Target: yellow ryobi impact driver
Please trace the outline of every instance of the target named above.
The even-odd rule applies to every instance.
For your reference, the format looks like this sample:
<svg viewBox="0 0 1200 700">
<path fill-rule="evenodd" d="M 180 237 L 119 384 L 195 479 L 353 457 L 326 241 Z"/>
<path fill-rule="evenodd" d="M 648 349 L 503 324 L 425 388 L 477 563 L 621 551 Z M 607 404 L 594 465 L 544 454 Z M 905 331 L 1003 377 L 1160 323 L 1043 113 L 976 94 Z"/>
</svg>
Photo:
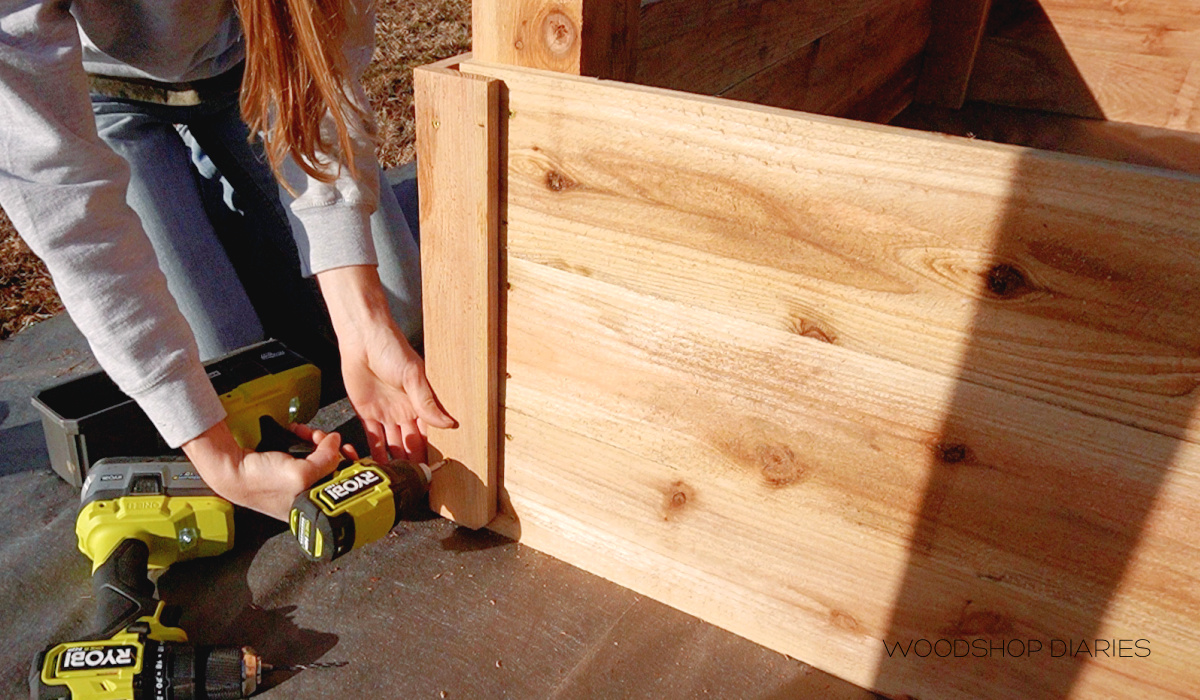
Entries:
<svg viewBox="0 0 1200 700">
<path fill-rule="evenodd" d="M 401 461 L 379 464 L 367 459 L 355 461 L 344 460 L 333 474 L 299 495 L 291 508 L 289 525 L 303 552 L 312 560 L 331 561 L 365 544 L 383 538 L 400 520 L 429 505 L 427 497 L 433 474 L 442 464 L 427 465 Z"/>
<path fill-rule="evenodd" d="M 428 492 L 435 472 L 442 466 L 441 462 L 431 465 L 395 460 L 380 464 L 370 459 L 346 460 L 341 461 L 332 473 L 297 496 L 290 510 L 289 527 L 306 556 L 315 561 L 330 561 L 366 544 L 382 538 L 402 520 L 428 511 Z M 284 451 L 300 459 L 313 451 L 313 446 L 279 425 L 264 419 L 260 428 L 259 451 Z"/>
</svg>

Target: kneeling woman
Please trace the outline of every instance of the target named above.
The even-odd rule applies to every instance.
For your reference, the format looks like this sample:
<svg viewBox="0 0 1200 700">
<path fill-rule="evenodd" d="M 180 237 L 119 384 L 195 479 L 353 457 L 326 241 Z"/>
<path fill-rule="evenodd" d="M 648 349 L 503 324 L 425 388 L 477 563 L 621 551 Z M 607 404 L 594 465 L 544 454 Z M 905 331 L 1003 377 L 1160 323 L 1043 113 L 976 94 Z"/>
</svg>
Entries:
<svg viewBox="0 0 1200 700">
<path fill-rule="evenodd" d="M 373 457 L 423 459 L 425 426 L 453 427 L 454 421 L 440 407 L 412 344 L 420 342 L 419 268 L 415 243 L 375 160 L 372 115 L 358 79 L 372 56 L 374 21 L 369 0 L 133 0 L 0 0 L 0 201 L 26 242 L 47 263 L 63 302 L 109 376 L 142 407 L 170 445 L 181 446 L 213 488 L 233 502 L 283 519 L 295 494 L 334 468 L 341 448 L 339 435 L 316 433 L 317 449 L 305 460 L 278 453 L 248 453 L 235 443 L 201 362 L 270 336 L 341 370 L 345 390 L 364 425 Z"/>
</svg>

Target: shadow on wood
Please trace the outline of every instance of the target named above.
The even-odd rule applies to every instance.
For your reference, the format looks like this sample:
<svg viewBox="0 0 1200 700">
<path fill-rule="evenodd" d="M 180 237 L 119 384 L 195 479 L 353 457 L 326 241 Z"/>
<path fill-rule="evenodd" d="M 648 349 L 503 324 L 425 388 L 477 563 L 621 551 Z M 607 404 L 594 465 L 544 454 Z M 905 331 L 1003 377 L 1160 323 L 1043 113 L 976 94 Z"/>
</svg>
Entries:
<svg viewBox="0 0 1200 700">
<path fill-rule="evenodd" d="M 993 0 L 991 12 L 970 80 L 967 97 L 972 100 L 1069 114 L 1102 120 L 1106 115 L 1072 55 L 1039 0 Z"/>
<path fill-rule="evenodd" d="M 1123 210 L 1122 192 L 1104 191 L 1102 183 L 1067 206 L 1042 157 L 1029 157 L 1015 169 L 1010 200 L 989 259 L 976 270 L 977 297 L 971 335 L 943 427 L 928 444 L 930 469 L 903 579 L 883 645 L 875 687 L 889 692 L 914 686 L 916 679 L 939 677 L 949 668 L 983 679 L 1003 668 L 1010 686 L 1029 699 L 1070 697 L 1082 674 L 1118 689 L 1123 675 L 1149 682 L 1147 656 L 1180 653 L 1162 648 L 1162 630 L 1183 615 L 1197 614 L 1195 583 L 1179 577 L 1197 552 L 1176 534 L 1156 507 L 1176 460 L 1196 465 L 1193 420 L 1200 394 L 1198 278 L 1180 274 L 1170 259 L 1195 255 L 1200 245 L 1196 230 L 1137 221 L 1136 206 Z M 1008 359 L 1015 356 L 1042 368 L 1044 394 L 1032 402 L 984 387 L 1006 379 Z M 1060 390 L 1075 382 L 1083 366 L 1092 371 L 1080 389 L 1094 398 L 1081 401 Z M 1080 208 L 1105 217 L 1085 223 Z"/>
<path fill-rule="evenodd" d="M 1188 528 L 1200 459 L 1190 425 L 1197 374 L 1200 245 L 1195 208 L 1200 180 L 1186 175 L 884 128 L 645 88 L 467 62 L 462 69 L 504 81 L 502 338 L 503 474 L 523 542 L 861 685 L 919 697 L 1054 697 L 1067 692 L 1175 692 L 1195 686 L 1186 651 L 1194 646 L 1195 527 Z M 889 656 L 885 646 L 937 635 L 975 640 L 1041 639 L 1044 658 Z M 1151 639 L 1150 658 L 1050 656 L 1050 640 L 1070 636 Z"/>
</svg>

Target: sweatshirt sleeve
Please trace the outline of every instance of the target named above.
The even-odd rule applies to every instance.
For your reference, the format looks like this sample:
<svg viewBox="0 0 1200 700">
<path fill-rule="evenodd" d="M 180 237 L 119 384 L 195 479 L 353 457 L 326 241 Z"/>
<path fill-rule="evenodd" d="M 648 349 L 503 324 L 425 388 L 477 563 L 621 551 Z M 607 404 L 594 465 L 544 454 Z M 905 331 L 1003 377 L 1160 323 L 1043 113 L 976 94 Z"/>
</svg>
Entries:
<svg viewBox="0 0 1200 700">
<path fill-rule="evenodd" d="M 334 182 L 326 183 L 310 177 L 293 161 L 286 161 L 281 169 L 283 177 L 297 194 L 289 203 L 293 218 L 293 229 L 305 274 L 310 275 L 345 266 L 377 263 L 369 221 L 377 206 L 379 193 L 379 171 L 374 149 L 374 124 L 372 108 L 361 84 L 361 77 L 370 63 L 374 46 L 375 17 L 369 1 L 355 0 L 351 5 L 357 11 L 349 20 L 348 36 L 344 47 L 347 63 L 347 95 L 366 118 L 365 122 L 352 115 L 347 120 L 353 146 L 352 158 L 359 176 L 357 180 L 329 154 L 317 154 L 337 173 Z M 322 132 L 331 143 L 337 143 L 337 134 L 331 114 L 323 121 Z M 284 202 L 291 198 L 283 191 Z"/>
<path fill-rule="evenodd" d="M 221 420 L 225 414 L 200 361 L 194 337 L 171 296 L 152 247 L 135 213 L 125 204 L 129 175 L 127 164 L 98 138 L 89 102 L 78 31 L 67 0 L 0 0 L 0 203 L 32 250 L 45 261 L 67 310 L 88 341 L 100 365 L 125 393 L 137 401 L 169 444 L 177 447 Z"/>
</svg>

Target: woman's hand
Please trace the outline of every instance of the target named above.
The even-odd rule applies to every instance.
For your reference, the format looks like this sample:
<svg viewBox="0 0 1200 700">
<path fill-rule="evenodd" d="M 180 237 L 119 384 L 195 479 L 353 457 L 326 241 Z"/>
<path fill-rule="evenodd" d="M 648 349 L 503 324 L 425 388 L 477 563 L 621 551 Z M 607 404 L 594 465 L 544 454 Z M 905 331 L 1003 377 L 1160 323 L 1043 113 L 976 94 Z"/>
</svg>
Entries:
<svg viewBox="0 0 1200 700">
<path fill-rule="evenodd" d="M 350 401 L 363 424 L 373 460 L 384 461 L 394 458 L 425 463 L 427 425 L 443 428 L 455 427 L 455 423 L 441 408 L 425 375 L 424 363 L 399 332 L 393 327 L 373 330 L 370 337 L 340 344 L 344 382 Z"/>
<path fill-rule="evenodd" d="M 341 460 L 341 437 L 336 433 L 326 433 L 299 427 L 293 431 L 316 444 L 314 451 L 302 460 L 281 452 L 254 452 L 238 446 L 226 421 L 222 421 L 182 446 L 184 451 L 204 480 L 217 494 L 235 504 L 257 511 L 286 522 L 296 496 L 333 470 Z"/>
<path fill-rule="evenodd" d="M 352 266 L 320 273 L 318 277 L 339 341 L 344 382 L 350 401 L 363 424 L 373 460 L 384 461 L 394 458 L 426 462 L 426 427 L 453 428 L 458 425 L 441 407 L 425 373 L 424 362 L 411 347 L 390 316 L 383 290 L 374 267 Z"/>
</svg>

